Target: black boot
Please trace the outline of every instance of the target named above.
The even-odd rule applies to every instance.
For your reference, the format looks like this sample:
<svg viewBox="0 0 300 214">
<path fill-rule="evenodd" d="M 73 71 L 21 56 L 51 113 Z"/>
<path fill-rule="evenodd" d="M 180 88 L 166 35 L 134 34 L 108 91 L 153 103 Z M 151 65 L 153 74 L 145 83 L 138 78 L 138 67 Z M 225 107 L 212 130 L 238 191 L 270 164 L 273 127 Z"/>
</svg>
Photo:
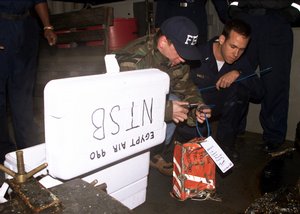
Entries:
<svg viewBox="0 0 300 214">
<path fill-rule="evenodd" d="M 231 147 L 225 146 L 223 149 L 223 150 L 228 157 L 232 162 L 236 163 L 240 161 L 240 157 L 239 153 L 234 146 L 229 146 Z"/>
</svg>

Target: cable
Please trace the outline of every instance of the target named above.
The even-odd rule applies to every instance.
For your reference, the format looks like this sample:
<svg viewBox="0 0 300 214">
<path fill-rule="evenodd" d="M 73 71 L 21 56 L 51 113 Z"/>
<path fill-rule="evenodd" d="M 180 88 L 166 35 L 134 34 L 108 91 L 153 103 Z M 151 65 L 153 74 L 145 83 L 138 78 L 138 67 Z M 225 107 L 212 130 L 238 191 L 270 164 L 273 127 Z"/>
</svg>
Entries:
<svg viewBox="0 0 300 214">
<path fill-rule="evenodd" d="M 254 72 L 254 73 L 241 78 L 239 78 L 233 82 L 233 83 L 242 81 L 246 79 L 250 78 L 257 75 L 257 73 Z M 209 86 L 204 88 L 199 89 L 199 91 L 200 93 L 207 90 L 212 89 L 217 87 L 214 84 L 213 86 Z M 265 69 L 259 71 L 258 73 L 260 75 L 269 71 L 273 68 L 271 67 L 269 67 Z"/>
<path fill-rule="evenodd" d="M 205 120 L 207 128 L 207 137 L 211 136 L 210 135 L 210 128 L 209 124 L 208 119 L 205 113 L 204 112 L 205 118 Z M 200 129 L 199 128 L 199 124 L 197 120 L 196 121 L 196 126 L 197 132 L 200 137 L 204 137 L 201 133 Z"/>
</svg>

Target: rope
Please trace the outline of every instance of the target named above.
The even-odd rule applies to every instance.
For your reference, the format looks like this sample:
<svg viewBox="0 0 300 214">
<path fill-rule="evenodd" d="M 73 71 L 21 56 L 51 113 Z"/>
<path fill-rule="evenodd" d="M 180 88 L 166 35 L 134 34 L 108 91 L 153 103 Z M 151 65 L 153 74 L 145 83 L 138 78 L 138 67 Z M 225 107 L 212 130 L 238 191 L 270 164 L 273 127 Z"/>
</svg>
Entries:
<svg viewBox="0 0 300 214">
<path fill-rule="evenodd" d="M 197 195 L 197 196 L 191 198 L 191 200 L 200 201 L 211 200 L 219 202 L 222 202 L 222 199 L 215 194 L 217 193 L 213 193 L 203 190 L 205 191 L 200 191 Z"/>
</svg>

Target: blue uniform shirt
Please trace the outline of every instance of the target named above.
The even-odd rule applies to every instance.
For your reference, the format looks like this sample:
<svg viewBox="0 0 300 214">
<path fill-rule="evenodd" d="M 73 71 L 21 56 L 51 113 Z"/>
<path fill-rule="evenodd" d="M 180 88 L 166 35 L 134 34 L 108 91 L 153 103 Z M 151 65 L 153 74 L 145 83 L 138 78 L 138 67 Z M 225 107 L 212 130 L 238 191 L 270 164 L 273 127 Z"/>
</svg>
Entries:
<svg viewBox="0 0 300 214">
<path fill-rule="evenodd" d="M 1 0 L 0 3 L 0 13 L 15 14 L 23 14 L 25 13 L 37 3 L 46 2 L 46 0 L 17 0 L 19 1 L 11 0 Z"/>
<path fill-rule="evenodd" d="M 243 54 L 234 64 L 230 64 L 224 63 L 219 72 L 217 65 L 216 60 L 213 53 L 213 43 L 217 41 L 217 36 L 207 43 L 199 46 L 200 50 L 202 54 L 201 65 L 192 69 L 191 70 L 191 77 L 193 81 L 197 86 L 199 90 L 210 87 L 215 86 L 219 78 L 225 74 L 233 70 L 238 70 L 242 72 L 239 78 L 242 78 L 255 72 L 252 68 L 247 58 Z M 207 90 L 204 90 L 201 94 L 204 100 L 204 103 L 214 105 L 213 113 L 219 114 L 222 110 L 223 105 L 226 101 L 229 93 L 233 90 L 236 90 L 236 84 L 232 84 L 229 88 L 223 89 L 218 91 L 215 87 Z M 246 88 L 249 81 L 245 80 L 238 83 L 239 84 L 245 84 Z"/>
</svg>

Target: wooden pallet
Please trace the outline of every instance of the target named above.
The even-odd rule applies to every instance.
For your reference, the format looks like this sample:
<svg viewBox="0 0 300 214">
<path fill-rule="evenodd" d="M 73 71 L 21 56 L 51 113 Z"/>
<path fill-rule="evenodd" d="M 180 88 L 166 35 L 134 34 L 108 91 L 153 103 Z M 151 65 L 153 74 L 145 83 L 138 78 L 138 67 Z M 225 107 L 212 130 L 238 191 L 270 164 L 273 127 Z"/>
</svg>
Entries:
<svg viewBox="0 0 300 214">
<path fill-rule="evenodd" d="M 77 46 L 74 44 L 95 44 L 99 45 L 103 44 L 105 48 L 106 53 L 110 52 L 109 51 L 109 27 L 113 25 L 113 8 L 111 7 L 101 6 L 103 7 L 89 8 L 85 8 L 78 11 L 74 11 L 65 13 L 51 15 L 50 17 L 52 25 L 53 25 L 58 36 L 58 40 L 57 42 L 58 46 L 66 46 L 71 45 L 70 47 Z"/>
</svg>

